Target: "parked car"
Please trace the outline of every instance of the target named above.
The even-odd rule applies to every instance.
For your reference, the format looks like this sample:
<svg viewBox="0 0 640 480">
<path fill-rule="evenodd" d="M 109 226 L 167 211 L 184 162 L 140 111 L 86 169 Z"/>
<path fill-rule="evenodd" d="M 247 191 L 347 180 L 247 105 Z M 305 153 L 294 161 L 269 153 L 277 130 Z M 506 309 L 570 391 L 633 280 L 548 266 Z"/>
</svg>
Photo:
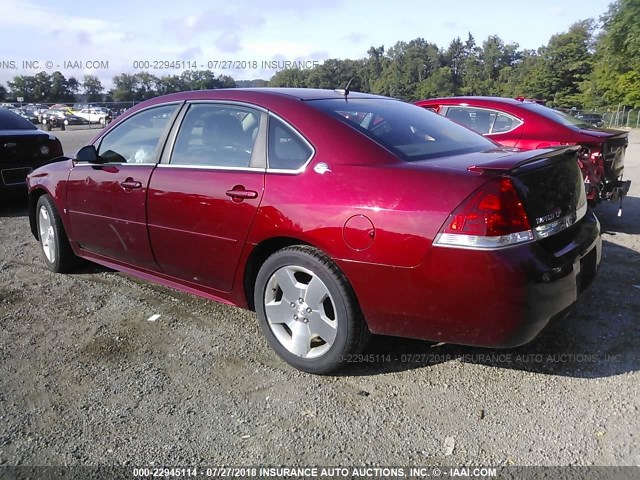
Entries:
<svg viewBox="0 0 640 480">
<path fill-rule="evenodd" d="M 88 123 L 86 120 L 63 110 L 53 110 L 51 109 L 46 111 L 40 116 L 42 125 L 50 132 L 53 128 L 58 128 L 65 130 L 68 125 L 80 125 Z"/>
<path fill-rule="evenodd" d="M 505 146 L 529 149 L 571 145 L 580 145 L 578 162 L 582 171 L 587 190 L 587 197 L 593 207 L 602 200 L 619 201 L 627 194 L 630 187 L 630 181 L 623 181 L 624 159 L 628 141 L 628 132 L 598 128 L 586 121 L 536 103 L 522 100 L 497 97 L 450 97 L 423 100 L 415 104 L 428 108 Z"/>
<path fill-rule="evenodd" d="M 81 110 L 73 112 L 75 115 L 86 120 L 90 123 L 98 123 L 103 126 L 107 124 L 112 118 L 110 112 L 105 109 L 97 108 L 85 108 Z"/>
<path fill-rule="evenodd" d="M 8 110 L 0 108 L 0 193 L 5 193 L 22 189 L 26 191 L 26 177 L 32 170 L 52 161 L 63 154 L 61 143 L 56 137 L 39 130 L 30 122 L 19 115 Z"/>
<path fill-rule="evenodd" d="M 531 341 L 552 318 L 562 317 L 593 280 L 602 254 L 599 223 L 587 206 L 584 185 L 575 157 L 577 147 L 515 152 L 422 108 L 386 97 L 329 90 L 251 88 L 184 92 L 148 100 L 127 111 L 70 159 L 37 170 L 29 176 L 29 218 L 33 234 L 39 239 L 45 265 L 54 272 L 70 271 L 79 257 L 184 291 L 256 311 L 261 328 L 273 349 L 288 363 L 306 372 L 325 373 L 349 362 L 362 350 L 370 333 L 491 347 L 512 347 Z"/>
<path fill-rule="evenodd" d="M 40 122 L 38 117 L 34 112 L 33 110 L 26 107 L 22 107 L 13 111 L 33 124 L 39 124 Z"/>
<path fill-rule="evenodd" d="M 81 110 L 85 108 L 96 108 L 96 105 L 95 105 L 88 103 L 75 103 L 72 108 L 73 111 L 77 111 Z"/>
<path fill-rule="evenodd" d="M 54 104 L 49 107 L 49 108 L 53 110 L 62 110 L 71 113 L 71 108 L 69 105 L 63 104 Z"/>
<path fill-rule="evenodd" d="M 604 122 L 602 114 L 593 113 L 582 113 L 576 116 L 576 118 L 597 127 L 604 127 Z"/>
</svg>

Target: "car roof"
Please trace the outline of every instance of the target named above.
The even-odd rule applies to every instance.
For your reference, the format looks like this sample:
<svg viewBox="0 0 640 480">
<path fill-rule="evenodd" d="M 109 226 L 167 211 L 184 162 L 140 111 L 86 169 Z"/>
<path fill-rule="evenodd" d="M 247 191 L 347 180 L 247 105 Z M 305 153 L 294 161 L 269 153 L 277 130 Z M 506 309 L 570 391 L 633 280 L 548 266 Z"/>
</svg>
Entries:
<svg viewBox="0 0 640 480">
<path fill-rule="evenodd" d="M 170 94 L 160 98 L 167 100 L 184 100 L 196 97 L 199 98 L 204 98 L 209 94 L 213 97 L 218 96 L 223 97 L 228 93 L 232 93 L 236 95 L 248 94 L 268 97 L 279 96 L 284 96 L 304 101 L 311 100 L 340 98 L 344 98 L 344 94 L 335 90 L 326 89 L 296 88 L 256 87 L 254 88 L 241 88 L 219 89 L 182 92 Z M 358 92 L 349 92 L 348 99 L 356 98 L 360 99 L 365 98 L 381 98 L 389 99 L 386 97 Z"/>
<path fill-rule="evenodd" d="M 526 100 L 522 101 L 514 98 L 485 96 L 456 96 L 454 97 L 445 97 L 421 100 L 422 101 L 416 102 L 423 105 L 430 104 L 456 104 L 465 103 L 482 105 L 499 104 L 504 104 L 516 106 L 521 105 L 524 103 L 536 103 Z"/>
</svg>

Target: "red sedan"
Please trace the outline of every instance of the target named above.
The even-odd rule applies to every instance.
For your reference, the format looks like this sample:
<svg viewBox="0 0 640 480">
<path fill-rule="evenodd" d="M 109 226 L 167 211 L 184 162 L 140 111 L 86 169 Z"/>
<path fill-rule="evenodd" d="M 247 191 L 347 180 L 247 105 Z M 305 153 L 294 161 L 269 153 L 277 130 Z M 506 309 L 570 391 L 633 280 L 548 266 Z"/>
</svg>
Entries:
<svg viewBox="0 0 640 480">
<path fill-rule="evenodd" d="M 29 176 L 30 222 L 48 268 L 56 272 L 70 271 L 79 257 L 167 286 L 254 310 L 271 347 L 288 363 L 307 372 L 326 373 L 345 363 L 363 349 L 371 333 L 491 347 L 512 347 L 531 341 L 552 318 L 563 315 L 593 280 L 602 254 L 599 223 L 587 206 L 584 186 L 573 147 L 522 152 L 500 148 L 496 144 L 425 109 L 388 98 L 340 91 L 301 89 L 234 89 L 180 93 L 149 100 L 126 112 L 72 158 L 38 169 Z"/>
<path fill-rule="evenodd" d="M 430 109 L 495 141 L 502 145 L 524 149 L 534 149 L 558 146 L 580 145 L 578 160 L 586 184 L 588 200 L 594 205 L 602 200 L 619 201 L 627 194 L 630 187 L 630 181 L 623 181 L 624 158 L 628 140 L 628 133 L 621 131 L 599 128 L 586 121 L 544 106 L 535 101 L 497 97 L 472 97 L 429 98 L 415 103 L 418 105 Z"/>
</svg>

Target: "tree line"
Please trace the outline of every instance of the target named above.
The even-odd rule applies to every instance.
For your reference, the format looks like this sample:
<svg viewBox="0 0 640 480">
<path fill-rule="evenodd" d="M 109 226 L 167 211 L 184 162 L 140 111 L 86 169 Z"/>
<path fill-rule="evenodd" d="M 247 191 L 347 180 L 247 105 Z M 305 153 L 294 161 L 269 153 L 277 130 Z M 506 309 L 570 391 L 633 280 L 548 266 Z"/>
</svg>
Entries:
<svg viewBox="0 0 640 480">
<path fill-rule="evenodd" d="M 26 75 L 16 76 L 13 80 L 8 82 L 8 90 L 0 84 L 0 100 L 4 99 L 15 102 L 18 97 L 23 97 L 25 102 L 38 103 L 73 102 L 80 96 L 86 101 L 91 102 L 132 101 L 141 101 L 161 95 L 188 90 L 194 90 L 224 88 L 234 88 L 238 84 L 232 77 L 224 75 L 216 76 L 209 69 L 201 71 L 185 71 L 181 74 L 158 77 L 145 71 L 134 74 L 123 74 L 113 77 L 113 88 L 106 92 L 102 82 L 95 75 L 85 75 L 81 82 L 74 77 L 67 78 L 59 71 L 54 72 L 50 75 L 45 72 L 41 72 L 33 76 Z"/>
<path fill-rule="evenodd" d="M 640 107 L 640 6 L 640 0 L 616 0 L 598 21 L 592 19 L 577 21 L 565 32 L 553 35 L 547 44 L 535 50 L 521 49 L 517 43 L 506 43 L 498 36 L 490 36 L 479 45 L 470 33 L 466 39 L 456 38 L 444 49 L 422 38 L 397 43 L 386 50 L 384 46 L 369 48 L 366 58 L 355 60 L 328 60 L 312 70 L 284 70 L 276 73 L 269 83 L 273 86 L 332 88 L 343 86 L 353 77 L 351 88 L 355 90 L 396 97 L 411 101 L 425 98 L 456 95 L 524 96 L 543 100 L 553 107 L 592 108 L 620 104 L 635 108 Z"/>
<path fill-rule="evenodd" d="M 372 46 L 364 58 L 353 60 L 329 59 L 311 70 L 293 68 L 279 71 L 269 80 L 237 81 L 226 75 L 217 76 L 209 70 L 185 71 L 181 74 L 158 77 L 147 72 L 117 75 L 113 79 L 113 88 L 106 92 L 98 77 L 86 74 L 81 81 L 54 71 L 50 76 L 45 71 L 33 76 L 17 76 L 5 86 L 0 85 L 0 99 L 24 98 L 27 102 L 71 102 L 81 95 L 85 101 L 140 101 L 160 95 L 187 90 L 260 86 L 324 88 L 332 89 L 344 86 L 352 78 L 351 89 L 400 98 L 409 101 L 438 96 L 468 95 L 522 96 L 544 100 L 553 107 L 597 108 L 607 105 L 622 104 L 631 107 L 640 107 L 640 21 L 640 0 L 616 0 L 599 20 L 588 19 L 576 22 L 567 31 L 552 36 L 547 44 L 537 49 L 520 49 L 517 43 L 505 43 L 498 35 L 490 36 L 479 45 L 470 33 L 465 40 L 455 37 L 445 49 L 422 38 L 397 43 L 389 48 Z"/>
</svg>

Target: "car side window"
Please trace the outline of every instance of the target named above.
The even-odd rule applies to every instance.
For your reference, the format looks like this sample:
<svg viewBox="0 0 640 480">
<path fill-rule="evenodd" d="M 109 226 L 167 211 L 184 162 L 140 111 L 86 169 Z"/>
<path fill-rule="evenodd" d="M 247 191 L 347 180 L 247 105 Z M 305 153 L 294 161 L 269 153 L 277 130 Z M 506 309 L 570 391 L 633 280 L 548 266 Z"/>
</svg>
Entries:
<svg viewBox="0 0 640 480">
<path fill-rule="evenodd" d="M 492 121 L 495 117 L 495 112 L 484 109 L 465 107 L 450 107 L 447 109 L 446 116 L 450 119 L 479 133 L 484 134 L 490 133 Z"/>
<path fill-rule="evenodd" d="M 193 104 L 189 108 L 180 126 L 170 160 L 170 165 L 246 168 L 260 164 L 259 153 L 255 147 L 260 129 L 260 125 L 263 120 L 260 111 L 239 105 L 211 104 Z"/>
<path fill-rule="evenodd" d="M 161 140 L 170 126 L 171 121 L 179 107 L 178 103 L 147 109 L 128 118 L 108 132 L 101 140 L 98 149 L 98 154 L 104 163 L 157 163 L 162 145 Z"/>
<path fill-rule="evenodd" d="M 506 115 L 502 113 L 498 113 L 493 124 L 492 128 L 490 133 L 502 133 L 507 132 L 512 130 L 521 124 L 521 121 L 513 117 Z"/>
<path fill-rule="evenodd" d="M 303 166 L 313 155 L 313 150 L 305 140 L 290 127 L 280 120 L 274 117 L 269 117 L 268 150 L 268 165 L 270 169 L 291 170 L 297 170 Z"/>
</svg>

